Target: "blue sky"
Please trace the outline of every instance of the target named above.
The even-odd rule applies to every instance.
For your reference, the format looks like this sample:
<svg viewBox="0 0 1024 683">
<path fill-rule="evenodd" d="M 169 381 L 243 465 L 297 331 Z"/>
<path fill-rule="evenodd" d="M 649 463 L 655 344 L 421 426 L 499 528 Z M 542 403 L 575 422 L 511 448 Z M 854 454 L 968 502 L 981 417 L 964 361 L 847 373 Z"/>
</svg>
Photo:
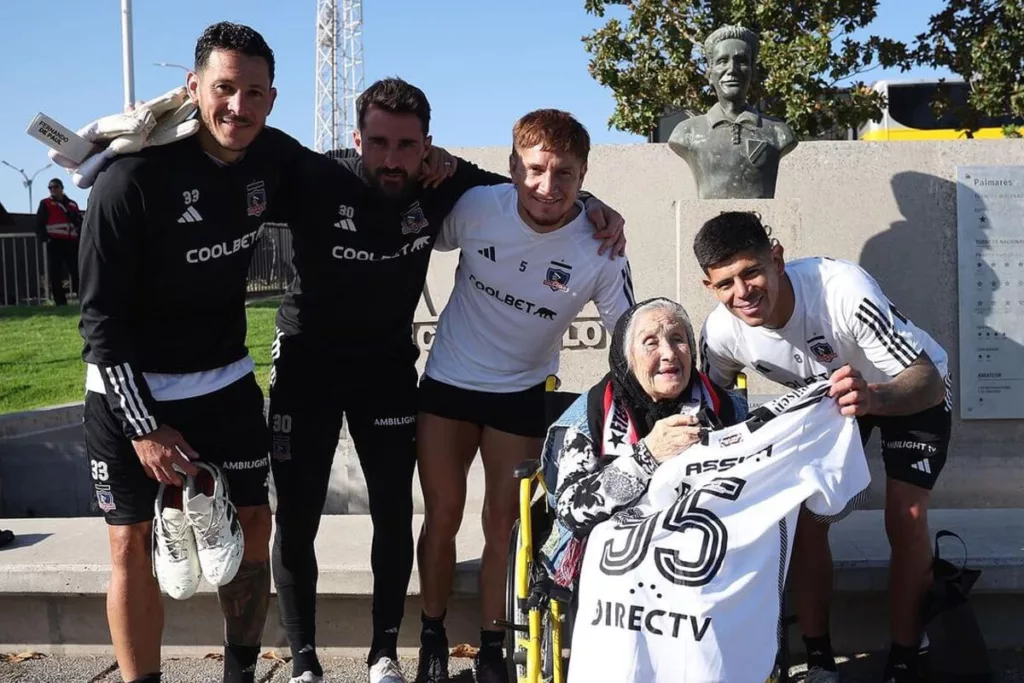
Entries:
<svg viewBox="0 0 1024 683">
<path fill-rule="evenodd" d="M 603 22 L 585 13 L 582 0 L 370 0 L 364 3 L 365 84 L 384 76 L 398 75 L 426 90 L 433 108 L 432 132 L 435 143 L 447 147 L 508 145 L 512 123 L 522 114 L 542 105 L 572 111 L 588 128 L 595 144 L 643 143 L 643 138 L 608 128 L 607 121 L 614 108 L 613 96 L 586 73 L 589 57 L 580 39 Z M 123 108 L 120 0 L 49 0 L 44 6 L 30 0 L 0 0 L 0 65 L 0 92 L 6 94 L 0 112 L 0 158 L 31 174 L 48 163 L 46 148 L 23 132 L 35 114 L 44 111 L 73 130 L 98 117 Z M 174 3 L 134 0 L 135 99 L 147 99 L 183 83 L 182 70 L 154 66 L 154 61 L 190 65 L 195 41 L 207 25 L 224 19 L 246 23 L 261 31 L 276 53 L 278 100 L 269 122 L 309 145 L 313 145 L 316 0 L 178 0 Z M 945 4 L 940 0 L 880 0 L 879 15 L 870 30 L 908 41 L 926 28 L 927 18 Z M 26 211 L 28 199 L 20 174 L 0 164 L 0 202 L 10 211 Z M 73 186 L 64 170 L 54 166 L 37 175 L 33 188 L 33 202 L 44 196 L 47 179 L 62 176 L 69 195 L 84 204 L 88 193 Z M 872 81 L 888 74 L 879 69 L 865 78 Z M 904 78 L 929 74 L 919 71 L 895 75 Z"/>
</svg>

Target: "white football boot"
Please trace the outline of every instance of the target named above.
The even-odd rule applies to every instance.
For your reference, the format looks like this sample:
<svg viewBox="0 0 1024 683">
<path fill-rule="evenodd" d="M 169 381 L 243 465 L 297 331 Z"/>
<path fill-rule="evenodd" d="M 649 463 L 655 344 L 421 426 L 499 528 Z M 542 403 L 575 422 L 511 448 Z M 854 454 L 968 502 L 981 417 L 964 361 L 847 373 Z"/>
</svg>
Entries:
<svg viewBox="0 0 1024 683">
<path fill-rule="evenodd" d="M 324 678 L 315 674 L 310 671 L 305 671 L 301 676 L 289 678 L 289 683 L 324 683 Z"/>
<path fill-rule="evenodd" d="M 244 549 L 244 538 L 235 507 L 228 498 L 228 487 L 226 479 L 216 466 L 198 461 L 192 461 L 199 470 L 198 475 L 186 477 L 184 500 L 185 513 L 194 534 L 202 573 L 210 584 L 218 587 L 228 584 L 233 580 L 242 560 Z"/>
<path fill-rule="evenodd" d="M 182 493 L 181 488 L 160 484 L 154 506 L 154 516 L 152 532 L 152 559 L 153 571 L 161 588 L 171 598 L 183 600 L 195 595 L 202 577 L 198 551 L 193 533 L 182 507 Z"/>
<path fill-rule="evenodd" d="M 368 673 L 369 683 L 407 683 L 402 671 L 397 662 L 386 656 L 383 656 L 370 668 Z"/>
</svg>

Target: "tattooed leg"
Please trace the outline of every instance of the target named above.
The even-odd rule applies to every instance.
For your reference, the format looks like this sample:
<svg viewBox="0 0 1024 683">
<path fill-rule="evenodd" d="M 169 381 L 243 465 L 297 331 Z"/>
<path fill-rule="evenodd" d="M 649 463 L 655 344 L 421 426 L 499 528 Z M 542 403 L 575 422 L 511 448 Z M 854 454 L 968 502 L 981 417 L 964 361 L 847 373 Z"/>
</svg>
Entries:
<svg viewBox="0 0 1024 683">
<path fill-rule="evenodd" d="M 256 660 L 258 656 L 268 609 L 270 593 L 269 539 L 271 526 L 269 506 L 237 508 L 245 539 L 245 551 L 238 571 L 232 582 L 218 589 L 219 600 L 225 620 L 225 638 L 224 683 L 251 683 L 254 678 Z"/>
</svg>

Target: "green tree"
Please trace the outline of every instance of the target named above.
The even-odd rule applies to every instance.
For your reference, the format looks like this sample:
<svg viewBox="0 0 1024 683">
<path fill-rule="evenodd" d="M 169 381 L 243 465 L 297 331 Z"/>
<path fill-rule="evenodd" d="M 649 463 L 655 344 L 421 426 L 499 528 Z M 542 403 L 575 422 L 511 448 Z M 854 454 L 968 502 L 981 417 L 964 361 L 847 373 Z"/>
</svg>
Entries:
<svg viewBox="0 0 1024 683">
<path fill-rule="evenodd" d="M 1020 0 L 947 0 L 946 9 L 930 18 L 928 31 L 917 36 L 914 55 L 918 63 L 939 69 L 947 69 L 971 84 L 967 101 L 953 102 L 943 88 L 933 108 L 940 114 L 947 111 L 963 122 L 964 129 L 972 132 L 981 127 L 984 117 L 1024 117 L 1024 2 Z M 1019 137 L 1018 126 L 1006 124 L 1004 131 L 1008 136 Z"/>
<path fill-rule="evenodd" d="M 910 68 L 910 52 L 906 44 L 876 35 L 857 40 L 851 35 L 873 22 L 879 0 L 584 0 L 587 13 L 603 18 L 609 6 L 622 6 L 630 13 L 625 22 L 614 17 L 582 40 L 591 56 L 589 72 L 598 82 L 612 89 L 617 106 L 608 123 L 620 130 L 647 136 L 664 114 L 682 109 L 701 114 L 717 100 L 706 78 L 702 42 L 715 29 L 726 24 L 741 24 L 759 33 L 761 43 L 758 72 L 749 96 L 765 114 L 786 120 L 799 137 L 814 136 L 834 128 L 856 127 L 869 119 L 879 120 L 885 99 L 854 78 L 880 66 Z M 851 82 L 850 92 L 842 93 L 842 82 Z"/>
</svg>

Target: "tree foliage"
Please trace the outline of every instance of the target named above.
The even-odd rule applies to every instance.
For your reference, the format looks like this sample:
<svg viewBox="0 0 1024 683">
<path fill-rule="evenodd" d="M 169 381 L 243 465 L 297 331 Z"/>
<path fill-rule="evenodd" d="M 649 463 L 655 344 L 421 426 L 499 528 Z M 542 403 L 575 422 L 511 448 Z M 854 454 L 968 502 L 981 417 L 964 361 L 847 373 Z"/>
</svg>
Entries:
<svg viewBox="0 0 1024 683">
<path fill-rule="evenodd" d="M 984 116 L 998 117 L 1008 115 L 1018 118 L 1024 117 L 1024 2 L 1020 0 L 947 0 L 946 9 L 930 18 L 928 31 L 917 36 L 914 57 L 920 64 L 953 72 L 972 85 L 967 102 L 952 102 L 945 93 L 934 106 L 938 113 L 948 110 L 971 131 L 977 130 Z M 1010 126 L 1007 134 L 1018 137 L 1015 126 Z"/>
<path fill-rule="evenodd" d="M 630 13 L 625 22 L 614 17 L 582 40 L 591 56 L 589 72 L 598 82 L 612 89 L 617 107 L 608 123 L 621 130 L 647 136 L 664 114 L 683 109 L 703 114 L 717 99 L 706 77 L 702 41 L 715 29 L 726 24 L 742 24 L 758 33 L 761 41 L 758 69 L 748 99 L 757 103 L 763 113 L 785 120 L 800 137 L 815 136 L 834 128 L 855 127 L 869 119 L 879 120 L 884 99 L 855 78 L 880 66 L 910 68 L 911 51 L 906 44 L 876 35 L 857 40 L 852 35 L 872 23 L 879 0 L 584 0 L 587 13 L 603 18 L 610 6 L 620 6 Z M 856 81 L 850 93 L 841 93 L 842 84 L 852 78 Z"/>
</svg>

